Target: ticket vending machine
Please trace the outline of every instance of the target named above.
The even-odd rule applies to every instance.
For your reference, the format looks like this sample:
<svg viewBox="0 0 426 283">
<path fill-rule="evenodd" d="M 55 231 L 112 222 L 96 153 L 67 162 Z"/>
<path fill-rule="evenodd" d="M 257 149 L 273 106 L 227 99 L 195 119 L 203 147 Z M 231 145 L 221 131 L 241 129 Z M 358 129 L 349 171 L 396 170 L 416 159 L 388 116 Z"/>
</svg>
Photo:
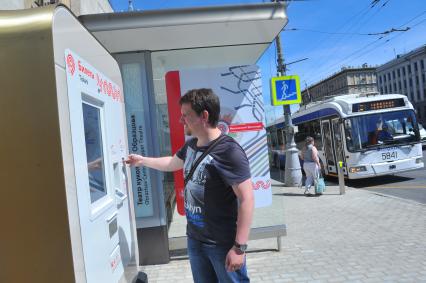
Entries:
<svg viewBox="0 0 426 283">
<path fill-rule="evenodd" d="M 138 258 L 133 201 L 128 169 L 123 162 L 128 153 L 127 136 L 121 75 L 118 64 L 105 49 L 80 23 L 65 6 L 15 11 L 0 11 L 0 138 L 0 180 L 2 227 L 0 235 L 0 282 L 83 282 L 92 283 L 135 282 L 137 278 Z"/>
</svg>

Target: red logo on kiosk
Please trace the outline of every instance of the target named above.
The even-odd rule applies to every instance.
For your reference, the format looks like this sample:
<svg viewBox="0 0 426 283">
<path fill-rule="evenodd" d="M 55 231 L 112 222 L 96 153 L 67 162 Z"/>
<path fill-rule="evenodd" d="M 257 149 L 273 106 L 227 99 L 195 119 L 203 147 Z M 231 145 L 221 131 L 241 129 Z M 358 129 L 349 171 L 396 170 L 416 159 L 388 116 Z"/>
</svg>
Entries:
<svg viewBox="0 0 426 283">
<path fill-rule="evenodd" d="M 70 71 L 71 75 L 73 75 L 75 71 L 75 62 L 73 56 L 70 54 L 68 54 L 66 60 L 68 67 L 68 68 Z"/>
</svg>

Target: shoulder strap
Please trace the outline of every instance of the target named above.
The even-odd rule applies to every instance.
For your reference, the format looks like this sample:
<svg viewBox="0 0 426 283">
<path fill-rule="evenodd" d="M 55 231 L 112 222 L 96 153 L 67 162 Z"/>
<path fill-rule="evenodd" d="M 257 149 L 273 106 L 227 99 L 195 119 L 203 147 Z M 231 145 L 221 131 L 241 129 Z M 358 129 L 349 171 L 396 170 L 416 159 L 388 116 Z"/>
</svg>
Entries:
<svg viewBox="0 0 426 283">
<path fill-rule="evenodd" d="M 184 182 L 185 187 L 187 183 L 191 178 L 195 171 L 195 170 L 199 164 L 212 149 L 225 137 L 225 135 L 221 135 L 212 143 L 209 146 L 203 153 L 196 161 L 192 166 L 188 175 L 185 177 Z"/>
</svg>

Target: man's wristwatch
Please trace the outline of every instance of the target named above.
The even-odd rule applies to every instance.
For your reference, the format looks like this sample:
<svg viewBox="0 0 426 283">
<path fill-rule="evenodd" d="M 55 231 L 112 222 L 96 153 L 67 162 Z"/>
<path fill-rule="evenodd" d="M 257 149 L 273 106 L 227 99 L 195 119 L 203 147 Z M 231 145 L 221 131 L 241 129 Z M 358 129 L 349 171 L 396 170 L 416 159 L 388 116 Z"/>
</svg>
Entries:
<svg viewBox="0 0 426 283">
<path fill-rule="evenodd" d="M 248 247 L 248 245 L 246 244 L 239 244 L 239 243 L 235 241 L 234 244 L 234 249 L 237 253 L 238 254 L 244 254 L 246 251 Z"/>
</svg>

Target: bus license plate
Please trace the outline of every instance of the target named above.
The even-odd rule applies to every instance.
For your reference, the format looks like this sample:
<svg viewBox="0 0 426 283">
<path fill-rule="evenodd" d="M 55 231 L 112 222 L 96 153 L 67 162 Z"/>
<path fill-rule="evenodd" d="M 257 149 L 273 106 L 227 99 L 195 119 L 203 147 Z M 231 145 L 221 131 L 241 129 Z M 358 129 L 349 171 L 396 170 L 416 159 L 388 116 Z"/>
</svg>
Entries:
<svg viewBox="0 0 426 283">
<path fill-rule="evenodd" d="M 393 160 L 398 158 L 398 152 L 396 151 L 392 151 L 394 152 L 386 152 L 382 153 L 382 160 Z"/>
</svg>

